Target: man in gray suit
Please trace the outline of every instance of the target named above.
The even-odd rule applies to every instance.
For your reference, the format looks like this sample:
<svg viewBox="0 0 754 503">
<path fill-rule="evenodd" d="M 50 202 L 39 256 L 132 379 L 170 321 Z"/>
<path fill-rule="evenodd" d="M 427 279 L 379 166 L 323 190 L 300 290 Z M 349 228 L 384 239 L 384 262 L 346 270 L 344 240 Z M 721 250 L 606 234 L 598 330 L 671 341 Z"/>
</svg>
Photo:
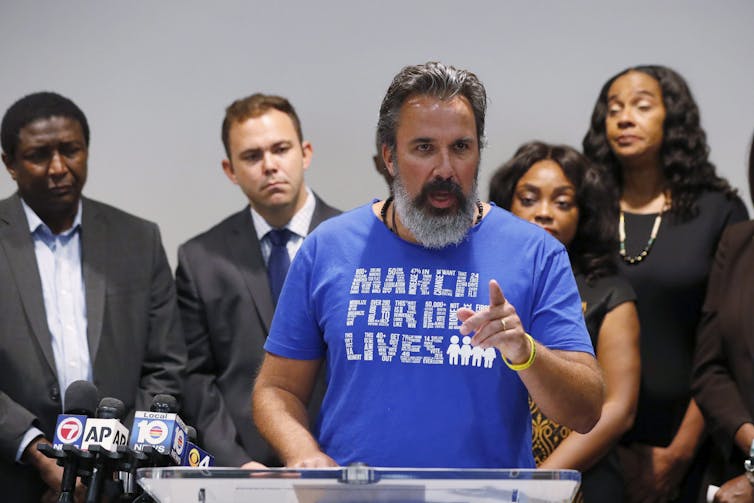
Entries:
<svg viewBox="0 0 754 503">
<path fill-rule="evenodd" d="M 234 102 L 227 108 L 222 127 L 222 138 L 227 156 L 222 162 L 223 171 L 232 182 L 240 187 L 248 200 L 248 206 L 179 247 L 176 280 L 181 317 L 189 355 L 186 384 L 186 416 L 197 427 L 200 445 L 216 457 L 217 465 L 240 466 L 253 459 L 268 465 L 279 464 L 270 447 L 262 440 L 251 419 L 251 393 L 254 377 L 264 355 L 262 347 L 268 334 L 276 300 L 288 265 L 304 239 L 320 222 L 339 213 L 316 196 L 304 183 L 304 173 L 311 163 L 312 145 L 303 139 L 299 118 L 289 101 L 279 96 L 255 94 Z M 310 414 L 317 413 L 323 390 L 316 390 Z"/>
<path fill-rule="evenodd" d="M 63 470 L 37 450 L 37 445 L 52 440 L 57 416 L 63 411 L 64 391 L 71 382 L 82 379 L 94 382 L 102 395 L 123 400 L 128 416 L 136 409 L 148 409 L 154 394 L 167 393 L 180 397 L 182 369 L 186 360 L 171 274 L 156 225 L 80 195 L 87 176 L 89 129 L 84 113 L 73 102 L 55 93 L 36 93 L 20 99 L 5 112 L 0 132 L 3 162 L 18 188 L 17 193 L 0 202 L 0 402 L 0 483 L 5 501 L 26 501 L 55 500 Z"/>
</svg>

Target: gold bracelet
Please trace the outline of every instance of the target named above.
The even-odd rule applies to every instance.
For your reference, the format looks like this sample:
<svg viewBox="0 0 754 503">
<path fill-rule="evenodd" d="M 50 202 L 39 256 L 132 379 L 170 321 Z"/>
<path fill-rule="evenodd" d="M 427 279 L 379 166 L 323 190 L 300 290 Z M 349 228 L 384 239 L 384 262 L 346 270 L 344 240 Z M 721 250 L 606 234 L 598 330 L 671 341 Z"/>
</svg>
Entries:
<svg viewBox="0 0 754 503">
<path fill-rule="evenodd" d="M 536 353 L 536 347 L 535 342 L 533 338 L 530 334 L 526 333 L 525 334 L 531 345 L 531 351 L 528 359 L 526 362 L 519 364 L 514 364 L 508 361 L 501 351 L 501 356 L 505 364 L 511 369 L 517 372 L 520 371 L 525 370 L 532 366 L 535 359 Z"/>
</svg>

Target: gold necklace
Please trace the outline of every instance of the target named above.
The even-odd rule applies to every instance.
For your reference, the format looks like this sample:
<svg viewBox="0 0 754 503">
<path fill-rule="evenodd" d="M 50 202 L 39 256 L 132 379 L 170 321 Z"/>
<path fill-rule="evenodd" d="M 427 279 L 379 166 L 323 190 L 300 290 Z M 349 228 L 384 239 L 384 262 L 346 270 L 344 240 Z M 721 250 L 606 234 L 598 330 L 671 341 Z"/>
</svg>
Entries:
<svg viewBox="0 0 754 503">
<path fill-rule="evenodd" d="M 625 219 L 623 210 L 620 210 L 619 227 L 619 231 L 620 247 L 619 252 L 623 260 L 627 263 L 633 265 L 640 263 L 649 253 L 657 237 L 662 220 L 663 214 L 667 208 L 667 197 L 664 193 L 664 204 L 654 221 L 648 242 L 640 253 L 635 256 L 627 256 L 626 251 L 626 246 Z"/>
</svg>

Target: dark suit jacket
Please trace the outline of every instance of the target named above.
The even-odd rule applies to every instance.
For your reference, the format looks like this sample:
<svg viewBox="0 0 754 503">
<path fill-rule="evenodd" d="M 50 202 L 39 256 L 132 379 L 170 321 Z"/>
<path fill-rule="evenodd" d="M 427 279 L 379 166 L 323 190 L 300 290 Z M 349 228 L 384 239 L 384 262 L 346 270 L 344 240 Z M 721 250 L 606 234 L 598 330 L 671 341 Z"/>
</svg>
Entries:
<svg viewBox="0 0 754 503">
<path fill-rule="evenodd" d="M 181 378 L 186 359 L 184 343 L 181 336 L 173 282 L 157 226 L 109 206 L 84 198 L 82 204 L 81 247 L 87 318 L 87 336 L 93 370 L 93 378 L 101 397 L 114 397 L 123 401 L 130 416 L 135 409 L 148 410 L 153 394 L 166 393 L 180 397 Z M 33 242 L 19 196 L 15 195 L 0 202 L 0 483 L 5 501 L 38 501 L 44 486 L 33 468 L 15 463 L 14 459 L 24 433 L 34 424 L 52 441 L 57 414 L 61 413 L 61 396 L 64 392 L 59 387 Z"/>
<path fill-rule="evenodd" d="M 262 439 L 253 423 L 251 415 L 251 394 L 254 378 L 264 356 L 263 345 L 268 334 L 274 310 L 265 264 L 250 212 L 247 207 L 179 247 L 176 280 L 180 312 L 189 355 L 185 393 L 185 415 L 198 431 L 199 445 L 215 456 L 217 466 L 238 466 L 252 459 L 273 466 L 279 463 L 269 445 Z M 317 198 L 310 229 L 340 212 Z M 309 414 L 315 414 L 322 397 L 320 390 L 313 399 Z"/>
<path fill-rule="evenodd" d="M 722 451 L 728 465 L 724 477 L 743 474 L 743 455 L 734 442 L 735 431 L 743 424 L 754 420 L 754 220 L 733 225 L 726 229 L 720 241 L 711 273 L 697 342 L 692 386 L 695 398 L 704 415 L 713 438 Z"/>
</svg>

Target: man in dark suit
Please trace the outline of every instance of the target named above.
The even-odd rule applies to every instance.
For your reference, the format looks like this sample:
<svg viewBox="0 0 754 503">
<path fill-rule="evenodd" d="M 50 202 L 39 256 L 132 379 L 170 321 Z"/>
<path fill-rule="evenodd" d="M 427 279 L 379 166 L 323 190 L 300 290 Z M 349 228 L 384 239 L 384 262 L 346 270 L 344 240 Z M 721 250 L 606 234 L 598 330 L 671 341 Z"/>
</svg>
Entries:
<svg viewBox="0 0 754 503">
<path fill-rule="evenodd" d="M 2 161 L 19 188 L 16 194 L 0 202 L 0 420 L 0 483 L 5 501 L 40 501 L 41 497 L 54 500 L 63 470 L 37 450 L 37 445 L 52 440 L 57 415 L 63 411 L 64 391 L 73 380 L 86 379 L 97 385 L 101 395 L 122 399 L 130 416 L 135 409 L 148 409 L 154 394 L 167 393 L 180 397 L 182 369 L 186 360 L 171 274 L 156 225 L 80 195 L 87 176 L 89 130 L 85 115 L 72 101 L 53 93 L 35 93 L 19 100 L 7 110 L 1 125 Z"/>
<path fill-rule="evenodd" d="M 322 221 L 339 213 L 316 196 L 304 183 L 304 172 L 311 162 L 312 145 L 303 139 L 300 123 L 293 106 L 283 97 L 256 94 L 233 102 L 227 109 L 222 128 L 222 137 L 227 156 L 222 162 L 223 171 L 233 183 L 239 185 L 249 202 L 247 207 L 179 247 L 176 280 L 181 317 L 189 354 L 186 384 L 186 414 L 197 428 L 201 445 L 215 456 L 217 465 L 240 466 L 253 459 L 268 465 L 279 464 L 271 449 L 261 438 L 251 419 L 251 393 L 254 377 L 264 355 L 262 347 L 267 336 L 280 287 L 288 265 L 307 234 Z M 314 418 L 323 392 L 316 390 L 310 414 Z M 286 233 L 282 243 L 275 241 L 274 233 Z"/>
</svg>

